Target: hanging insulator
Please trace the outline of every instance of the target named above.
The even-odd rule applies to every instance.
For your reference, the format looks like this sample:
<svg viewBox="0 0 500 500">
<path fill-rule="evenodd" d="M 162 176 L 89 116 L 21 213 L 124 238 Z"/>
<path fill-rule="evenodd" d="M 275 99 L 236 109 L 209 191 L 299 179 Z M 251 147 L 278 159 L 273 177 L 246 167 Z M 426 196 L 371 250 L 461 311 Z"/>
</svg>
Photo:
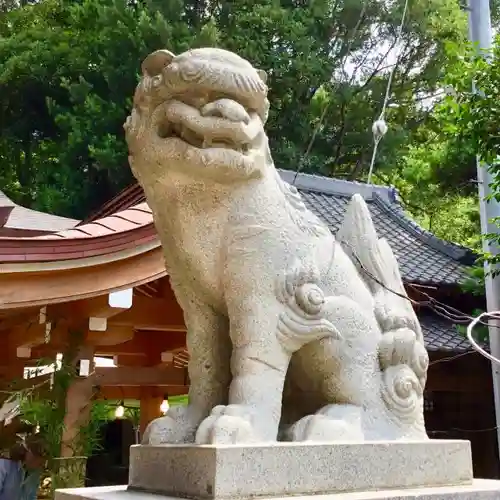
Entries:
<svg viewBox="0 0 500 500">
<path fill-rule="evenodd" d="M 379 141 L 387 132 L 388 128 L 387 124 L 384 119 L 378 119 L 373 123 L 372 128 L 372 132 L 374 137 L 376 141 Z"/>
</svg>

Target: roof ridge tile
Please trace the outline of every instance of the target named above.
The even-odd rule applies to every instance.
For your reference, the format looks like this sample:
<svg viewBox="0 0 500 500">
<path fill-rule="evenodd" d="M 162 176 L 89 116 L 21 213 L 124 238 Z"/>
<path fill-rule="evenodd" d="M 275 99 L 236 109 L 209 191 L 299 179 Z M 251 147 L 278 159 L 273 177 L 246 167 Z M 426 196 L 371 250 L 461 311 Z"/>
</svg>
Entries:
<svg viewBox="0 0 500 500">
<path fill-rule="evenodd" d="M 323 194 L 336 195 L 348 197 L 358 193 L 366 200 L 372 200 L 375 194 L 386 200 L 391 201 L 396 198 L 397 190 L 393 187 L 362 183 L 357 181 L 350 181 L 312 174 L 306 173 L 299 173 L 289 170 L 277 169 L 282 179 L 300 190 L 313 191 Z"/>
<path fill-rule="evenodd" d="M 466 265 L 473 265 L 477 258 L 472 250 L 456 243 L 439 238 L 434 234 L 421 226 L 407 215 L 401 204 L 397 199 L 390 203 L 376 194 L 373 201 L 399 224 L 416 236 L 422 241 L 435 249 L 456 260 Z"/>
</svg>

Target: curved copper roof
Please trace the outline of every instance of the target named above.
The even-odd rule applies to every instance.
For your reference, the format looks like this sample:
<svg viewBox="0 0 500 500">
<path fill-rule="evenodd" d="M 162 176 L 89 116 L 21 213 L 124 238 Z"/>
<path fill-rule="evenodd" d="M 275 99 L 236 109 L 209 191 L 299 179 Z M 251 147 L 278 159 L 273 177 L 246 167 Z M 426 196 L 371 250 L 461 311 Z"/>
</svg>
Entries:
<svg viewBox="0 0 500 500">
<path fill-rule="evenodd" d="M 34 237 L 2 237 L 0 232 L 0 310 L 31 307 L 89 298 L 122 289 L 140 286 L 165 276 L 166 271 L 160 244 L 154 225 L 151 211 L 146 203 L 140 203 L 135 206 L 102 218 L 57 232 Z"/>
<path fill-rule="evenodd" d="M 55 233 L 36 237 L 0 237 L 0 263 L 13 263 L 66 261 L 108 255 L 149 244 L 149 248 L 159 246 L 151 212 L 146 202 L 97 220 Z"/>
<path fill-rule="evenodd" d="M 80 222 L 77 220 L 71 219 L 41 212 L 26 208 L 16 204 L 0 190 L 0 235 L 13 236 L 32 236 L 62 231 L 75 226 Z"/>
</svg>

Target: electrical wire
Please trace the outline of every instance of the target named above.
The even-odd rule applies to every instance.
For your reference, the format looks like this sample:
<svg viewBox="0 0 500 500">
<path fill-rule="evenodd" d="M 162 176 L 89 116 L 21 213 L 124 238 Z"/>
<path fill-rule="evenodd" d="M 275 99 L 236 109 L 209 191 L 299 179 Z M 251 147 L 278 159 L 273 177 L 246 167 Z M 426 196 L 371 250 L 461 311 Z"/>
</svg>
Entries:
<svg viewBox="0 0 500 500">
<path fill-rule="evenodd" d="M 348 249 L 349 255 L 353 258 L 360 269 L 366 276 L 391 293 L 410 302 L 413 306 L 426 307 L 430 309 L 436 314 L 454 323 L 461 324 L 467 324 L 476 319 L 485 326 L 496 326 L 484 321 L 481 317 L 476 318 L 453 307 L 443 303 L 421 290 L 414 288 L 415 291 L 427 299 L 424 301 L 418 301 L 413 299 L 407 295 L 394 290 L 389 287 L 370 272 L 362 262 L 352 246 L 344 240 L 339 243 Z M 411 289 L 413 285 L 409 284 L 406 286 Z"/>
<path fill-rule="evenodd" d="M 439 364 L 443 363 L 452 362 L 456 360 L 457 359 L 476 353 L 474 350 L 468 350 L 466 351 L 461 353 L 453 356 L 439 359 L 433 361 L 429 363 L 429 367 Z"/>
<path fill-rule="evenodd" d="M 450 432 L 471 433 L 475 433 L 490 432 L 497 431 L 499 427 L 497 426 L 493 427 L 480 429 L 469 429 L 455 428 L 451 428 L 448 430 L 433 430 L 427 431 L 429 435 L 438 434 L 449 434 Z"/>
<path fill-rule="evenodd" d="M 475 318 L 452 307 L 440 302 L 429 295 L 425 292 L 418 290 L 418 292 L 426 297 L 427 301 L 415 301 L 406 295 L 391 289 L 369 271 L 356 254 L 352 246 L 345 242 L 340 243 L 349 248 L 349 253 L 354 259 L 364 274 L 388 291 L 408 301 L 413 305 L 426 306 L 440 316 L 454 323 L 468 324 L 467 329 L 467 338 L 474 351 L 468 351 L 449 358 L 433 361 L 429 366 L 444 362 L 449 362 L 461 357 L 477 352 L 492 362 L 500 365 L 500 360 L 492 355 L 482 348 L 474 338 L 472 333 L 475 326 L 480 324 L 489 328 L 493 327 L 499 328 L 499 324 L 491 323 L 484 318 L 500 322 L 500 311 L 488 312 L 484 312 Z"/>
<path fill-rule="evenodd" d="M 356 254 L 352 246 L 345 241 L 340 243 L 349 248 L 349 253 L 354 259 L 364 274 L 388 291 L 408 301 L 413 305 L 426 306 L 435 313 L 454 323 L 468 324 L 467 329 L 467 338 L 474 350 L 466 353 L 462 353 L 453 358 L 449 358 L 449 361 L 471 353 L 475 351 L 492 362 L 500 365 L 500 360 L 492 355 L 482 348 L 474 338 L 472 333 L 475 326 L 480 324 L 489 328 L 499 328 L 500 316 L 500 311 L 488 312 L 484 312 L 475 318 L 452 307 L 438 301 L 425 292 L 418 290 L 418 292 L 426 297 L 427 301 L 415 301 L 406 295 L 391 289 L 369 271 Z M 444 361 L 438 360 L 428 366 Z M 498 323 L 490 323 L 489 318 Z"/>
<path fill-rule="evenodd" d="M 381 140 L 387 131 L 387 126 L 385 120 L 385 113 L 388 105 L 393 77 L 398 64 L 396 62 L 391 69 L 387 83 L 385 95 L 381 112 L 378 119 L 374 123 L 372 129 L 374 144 L 371 161 L 368 174 L 367 183 L 370 184 L 378 150 L 378 146 Z M 409 0 L 405 0 L 402 16 L 397 33 L 395 46 L 397 47 L 400 43 L 409 3 Z M 397 59 L 399 59 L 399 54 Z"/>
</svg>

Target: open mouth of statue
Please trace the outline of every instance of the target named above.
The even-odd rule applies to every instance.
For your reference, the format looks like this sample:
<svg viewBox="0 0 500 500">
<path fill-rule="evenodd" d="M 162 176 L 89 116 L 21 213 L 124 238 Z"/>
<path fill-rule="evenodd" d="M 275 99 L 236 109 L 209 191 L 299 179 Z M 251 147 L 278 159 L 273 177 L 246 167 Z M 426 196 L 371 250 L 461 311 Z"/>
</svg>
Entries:
<svg viewBox="0 0 500 500">
<path fill-rule="evenodd" d="M 237 144 L 229 139 L 225 139 L 220 137 L 215 140 L 213 140 L 206 138 L 182 124 L 176 123 L 169 123 L 160 133 L 161 138 L 175 138 L 181 140 L 194 147 L 200 149 L 216 148 L 223 149 L 230 149 L 245 154 L 250 150 L 250 144 Z"/>
<path fill-rule="evenodd" d="M 177 100 L 168 101 L 164 106 L 165 116 L 158 130 L 159 136 L 165 139 L 174 139 L 182 141 L 190 146 L 200 149 L 226 149 L 243 154 L 248 154 L 262 130 L 262 123 L 256 113 L 248 113 L 239 103 L 225 99 L 221 99 L 198 108 Z"/>
</svg>

